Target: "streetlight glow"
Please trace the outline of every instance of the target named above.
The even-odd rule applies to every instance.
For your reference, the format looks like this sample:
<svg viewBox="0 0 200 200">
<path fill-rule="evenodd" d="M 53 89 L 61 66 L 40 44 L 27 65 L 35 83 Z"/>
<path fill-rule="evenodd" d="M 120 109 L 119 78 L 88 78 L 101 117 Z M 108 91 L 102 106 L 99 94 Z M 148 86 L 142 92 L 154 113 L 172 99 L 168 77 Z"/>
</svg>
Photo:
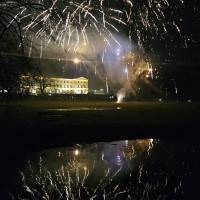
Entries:
<svg viewBox="0 0 200 200">
<path fill-rule="evenodd" d="M 73 62 L 76 64 L 78 64 L 80 62 L 78 58 L 74 58 Z"/>
<path fill-rule="evenodd" d="M 80 152 L 79 151 L 77 148 L 74 152 L 75 156 L 78 156 Z"/>
</svg>

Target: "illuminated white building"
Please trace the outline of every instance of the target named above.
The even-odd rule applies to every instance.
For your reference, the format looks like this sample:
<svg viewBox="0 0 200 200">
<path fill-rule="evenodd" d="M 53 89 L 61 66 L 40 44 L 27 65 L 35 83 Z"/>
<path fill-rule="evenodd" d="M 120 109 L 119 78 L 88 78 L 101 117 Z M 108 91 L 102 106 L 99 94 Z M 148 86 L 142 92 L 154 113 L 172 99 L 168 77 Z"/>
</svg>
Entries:
<svg viewBox="0 0 200 200">
<path fill-rule="evenodd" d="M 81 77 L 73 79 L 57 78 L 50 78 L 38 77 L 34 79 L 33 79 L 28 76 L 22 76 L 21 80 L 21 92 L 27 92 L 31 94 L 38 94 L 42 93 L 51 94 L 87 94 L 88 92 L 88 79 L 84 77 Z"/>
<path fill-rule="evenodd" d="M 48 93 L 66 94 L 64 93 L 72 94 L 87 94 L 88 92 L 88 79 L 87 79 L 83 77 L 79 77 L 79 78 L 72 79 L 56 78 L 50 78 L 49 81 L 50 81 L 48 87 L 46 88 L 47 92 Z"/>
</svg>

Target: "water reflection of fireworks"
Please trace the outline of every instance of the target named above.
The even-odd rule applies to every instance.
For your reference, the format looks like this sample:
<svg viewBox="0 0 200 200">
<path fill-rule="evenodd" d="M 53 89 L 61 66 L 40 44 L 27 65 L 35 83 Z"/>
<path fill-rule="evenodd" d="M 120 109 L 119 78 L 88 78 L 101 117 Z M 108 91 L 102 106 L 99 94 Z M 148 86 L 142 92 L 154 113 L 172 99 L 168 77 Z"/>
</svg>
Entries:
<svg viewBox="0 0 200 200">
<path fill-rule="evenodd" d="M 154 177 L 154 181 L 150 183 L 151 174 L 142 162 L 139 162 L 138 167 L 133 169 L 129 168 L 124 171 L 125 166 L 122 162 L 118 163 L 119 160 L 116 161 L 116 167 L 109 166 L 104 155 L 100 156 L 100 161 L 104 164 L 104 168 L 101 167 L 102 174 L 98 176 L 95 171 L 99 166 L 99 162 L 93 162 L 92 166 L 88 165 L 79 159 L 80 154 L 74 153 L 78 150 L 76 148 L 72 153 L 72 159 L 66 162 L 62 159 L 65 155 L 59 151 L 58 158 L 61 159 L 61 164 L 57 169 L 52 169 L 46 166 L 45 161 L 41 157 L 37 167 L 33 167 L 29 161 L 28 165 L 28 169 L 21 173 L 22 190 L 18 195 L 18 199 L 87 199 L 145 199 L 154 196 L 154 199 L 162 199 L 166 196 L 165 192 L 170 188 L 169 186 L 168 175 L 160 177 Z M 116 148 L 118 153 L 119 149 L 124 154 L 118 156 L 124 155 L 124 158 L 129 160 L 134 163 L 139 161 L 134 160 L 138 157 L 137 152 L 144 153 L 145 155 L 145 159 L 151 159 L 151 150 L 156 143 L 156 141 L 150 139 L 148 140 L 138 140 L 131 142 L 115 142 L 113 148 Z M 181 190 L 181 180 L 172 190 L 176 189 L 177 195 Z M 14 195 L 10 194 L 15 200 Z"/>
</svg>

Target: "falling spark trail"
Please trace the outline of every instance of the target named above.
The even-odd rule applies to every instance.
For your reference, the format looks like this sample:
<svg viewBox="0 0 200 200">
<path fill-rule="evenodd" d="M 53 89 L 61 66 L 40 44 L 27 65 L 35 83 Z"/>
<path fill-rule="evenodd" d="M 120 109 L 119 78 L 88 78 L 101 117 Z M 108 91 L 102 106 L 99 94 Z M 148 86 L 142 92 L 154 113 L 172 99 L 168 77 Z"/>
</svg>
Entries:
<svg viewBox="0 0 200 200">
<path fill-rule="evenodd" d="M 110 40 L 112 40 L 117 43 L 118 42 L 113 33 L 120 33 L 121 28 L 127 29 L 129 34 L 128 37 L 132 39 L 134 38 L 134 42 L 138 47 L 142 49 L 147 39 L 148 34 L 150 38 L 160 37 L 161 38 L 169 32 L 169 24 L 173 25 L 181 38 L 187 43 L 187 36 L 182 33 L 181 26 L 179 26 L 180 16 L 174 16 L 168 19 L 166 10 L 170 8 L 173 12 L 179 8 L 182 8 L 185 2 L 182 0 L 174 0 L 174 5 L 168 0 L 161 0 L 156 3 L 151 0 L 146 0 L 142 1 L 136 0 L 125 0 L 120 4 L 121 8 L 120 10 L 118 3 L 107 3 L 101 0 L 97 1 L 86 0 L 84 1 L 61 1 L 55 0 L 51 1 L 43 0 L 36 0 L 27 4 L 24 0 L 20 2 L 15 0 L 11 2 L 14 7 L 19 7 L 16 13 L 12 13 L 13 18 L 7 22 L 7 27 L 12 25 L 19 20 L 23 25 L 22 29 L 24 38 L 30 38 L 33 44 L 37 43 L 37 38 L 41 36 L 41 39 L 48 38 L 46 42 L 42 44 L 46 47 L 55 42 L 67 51 L 72 51 L 77 52 L 81 48 L 83 43 L 86 44 L 93 42 L 90 37 L 96 33 L 97 37 L 106 43 Z M 10 4 L 7 1 L 0 6 L 6 10 L 10 8 Z M 181 43 L 185 46 L 188 44 Z"/>
</svg>

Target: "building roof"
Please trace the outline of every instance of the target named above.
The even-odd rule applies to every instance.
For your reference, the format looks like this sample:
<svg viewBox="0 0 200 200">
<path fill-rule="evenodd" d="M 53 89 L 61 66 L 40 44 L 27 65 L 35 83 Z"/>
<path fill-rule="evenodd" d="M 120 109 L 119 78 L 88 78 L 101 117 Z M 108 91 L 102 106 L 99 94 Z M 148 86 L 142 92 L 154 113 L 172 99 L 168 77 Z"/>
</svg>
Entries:
<svg viewBox="0 0 200 200">
<path fill-rule="evenodd" d="M 67 78 L 61 78 L 53 77 L 49 77 L 50 79 L 54 79 L 67 80 L 88 80 L 88 79 L 84 77 L 80 77 L 71 79 Z"/>
</svg>

